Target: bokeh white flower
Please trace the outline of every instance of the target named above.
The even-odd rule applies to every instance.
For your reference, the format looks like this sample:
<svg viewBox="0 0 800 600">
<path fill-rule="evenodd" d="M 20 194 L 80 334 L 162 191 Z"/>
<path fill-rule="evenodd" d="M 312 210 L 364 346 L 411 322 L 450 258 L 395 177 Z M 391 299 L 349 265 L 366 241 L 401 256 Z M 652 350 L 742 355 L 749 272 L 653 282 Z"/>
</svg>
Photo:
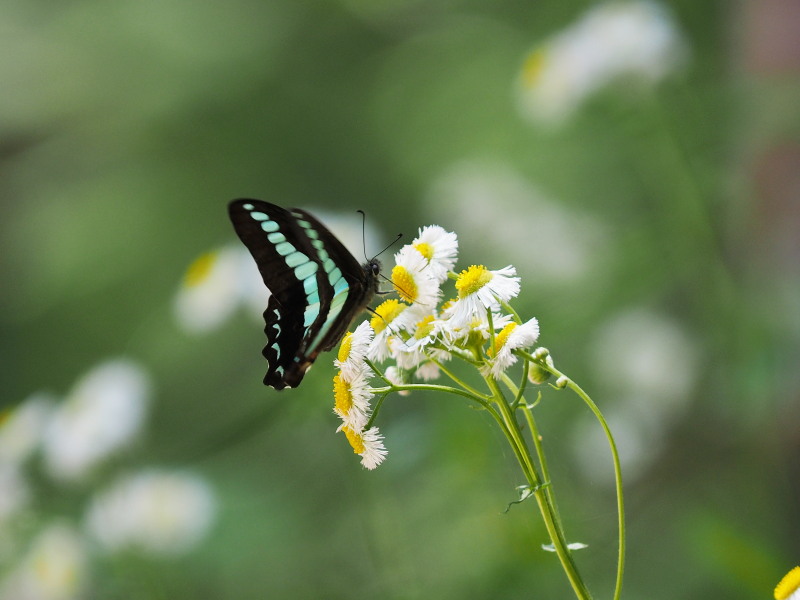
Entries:
<svg viewBox="0 0 800 600">
<path fill-rule="evenodd" d="M 183 330 L 192 333 L 204 333 L 214 329 L 222 323 L 243 303 L 260 307 L 260 313 L 265 309 L 269 294 L 264 286 L 257 268 L 246 249 L 240 245 L 230 245 L 200 255 L 187 269 L 173 305 L 176 320 Z"/>
<path fill-rule="evenodd" d="M 598 329 L 587 348 L 598 386 L 606 395 L 617 400 L 605 410 L 617 438 L 622 462 L 628 479 L 633 480 L 644 474 L 665 449 L 667 436 L 675 424 L 688 410 L 692 392 L 698 377 L 700 352 L 694 339 L 668 316 L 650 309 L 637 307 L 617 313 Z M 578 461 L 588 477 L 598 483 L 611 483 L 609 470 L 597 463 L 607 442 L 589 419 L 577 423 L 574 436 L 582 442 L 574 446 Z"/>
<path fill-rule="evenodd" d="M 189 472 L 150 469 L 122 476 L 94 497 L 85 516 L 85 526 L 88 533 L 104 551 L 112 553 L 124 550 L 132 550 L 158 556 L 176 555 L 188 551 L 206 536 L 214 520 L 216 512 L 216 500 L 213 491 L 205 479 Z"/>
<path fill-rule="evenodd" d="M 34 452 L 41 442 L 45 426 L 55 405 L 55 398 L 49 394 L 37 393 L 27 399 L 17 406 L 11 409 L 0 418 L 0 464 L 20 465 Z"/>
<path fill-rule="evenodd" d="M 575 23 L 535 48 L 526 58 L 517 85 L 518 106 L 522 115 L 533 122 L 556 124 L 566 120 L 592 93 L 626 76 L 646 84 L 656 83 L 682 64 L 687 53 L 685 43 L 674 21 L 665 6 L 646 0 L 604 3 L 593 7 Z"/>
<path fill-rule="evenodd" d="M 458 162 L 445 169 L 434 181 L 430 189 L 426 205 L 434 218 L 447 219 L 462 235 L 462 251 L 480 254 L 484 261 L 498 262 L 513 254 L 519 275 L 525 278 L 533 278 L 547 286 L 572 286 L 579 288 L 591 284 L 594 278 L 602 279 L 618 253 L 617 242 L 607 226 L 596 217 L 569 207 L 541 189 L 509 163 L 474 159 Z M 491 236 L 492 244 L 484 244 L 487 232 L 503 232 Z M 526 244 L 520 253 L 520 240 L 530 240 L 532 244 Z"/>
<path fill-rule="evenodd" d="M 56 522 L 49 525 L 38 534 L 19 562 L 8 571 L 0 585 L 0 600 L 77 600 L 84 597 L 88 573 L 88 559 L 86 542 L 75 527 L 65 522 Z"/>
<path fill-rule="evenodd" d="M 106 361 L 97 366 L 76 383 L 73 389 L 54 410 L 45 431 L 42 443 L 44 464 L 50 475 L 59 480 L 78 480 L 88 475 L 96 465 L 114 453 L 132 442 L 143 424 L 150 400 L 151 382 L 149 375 L 135 362 L 124 359 Z"/>
</svg>

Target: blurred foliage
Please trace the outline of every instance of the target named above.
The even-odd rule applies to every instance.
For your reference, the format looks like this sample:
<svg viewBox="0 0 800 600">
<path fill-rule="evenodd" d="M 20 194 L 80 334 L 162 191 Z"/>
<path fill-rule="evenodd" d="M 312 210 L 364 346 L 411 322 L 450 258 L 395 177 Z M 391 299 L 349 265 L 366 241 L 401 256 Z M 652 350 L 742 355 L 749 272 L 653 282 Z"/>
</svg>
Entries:
<svg viewBox="0 0 800 600">
<path fill-rule="evenodd" d="M 547 535 L 528 503 L 503 513 L 522 477 L 483 414 L 425 394 L 391 398 L 379 417 L 390 457 L 376 472 L 366 472 L 333 429 L 330 361 L 323 357 L 299 390 L 277 393 L 262 386 L 261 325 L 242 314 L 214 333 L 193 337 L 175 327 L 171 302 L 187 265 L 202 252 L 235 239 L 226 215 L 227 200 L 247 195 L 282 204 L 352 213 L 359 208 L 390 237 L 435 222 L 460 234 L 461 266 L 518 264 L 524 279 L 518 310 L 537 318 L 556 363 L 621 420 L 620 447 L 647 452 L 627 482 L 629 549 L 624 596 L 632 598 L 763 598 L 800 556 L 799 491 L 800 260 L 791 210 L 765 202 L 755 174 L 772 147 L 798 148 L 800 126 L 798 80 L 789 76 L 760 76 L 737 65 L 740 17 L 729 3 L 677 0 L 668 4 L 690 50 L 686 68 L 650 92 L 624 83 L 601 91 L 559 128 L 535 127 L 515 110 L 514 83 L 529 48 L 578 18 L 589 2 L 362 0 L 237 0 L 218 5 L 176 0 L 42 2 L 7 0 L 0 10 L 0 261 L 3 405 L 14 405 L 39 389 L 64 393 L 80 373 L 107 357 L 130 356 L 149 368 L 156 383 L 155 403 L 144 439 L 124 461 L 200 469 L 217 489 L 221 514 L 201 548 L 177 560 L 119 558 L 93 569 L 92 598 L 480 598 L 568 598 L 569 590 L 555 558 L 539 549 Z M 568 535 L 590 545 L 577 558 L 598 598 L 611 593 L 616 540 L 610 462 L 585 463 L 585 411 L 575 399 L 546 388 L 539 413 Z M 603 327 L 632 309 L 661 315 L 678 330 L 690 362 L 678 408 L 665 419 L 607 359 Z M 539 210 L 555 212 L 563 247 L 537 230 Z M 559 278 L 560 254 L 577 244 L 582 268 Z M 639 416 L 650 414 L 658 443 L 636 432 Z M 479 191 L 475 214 L 458 200 L 465 186 Z"/>
</svg>

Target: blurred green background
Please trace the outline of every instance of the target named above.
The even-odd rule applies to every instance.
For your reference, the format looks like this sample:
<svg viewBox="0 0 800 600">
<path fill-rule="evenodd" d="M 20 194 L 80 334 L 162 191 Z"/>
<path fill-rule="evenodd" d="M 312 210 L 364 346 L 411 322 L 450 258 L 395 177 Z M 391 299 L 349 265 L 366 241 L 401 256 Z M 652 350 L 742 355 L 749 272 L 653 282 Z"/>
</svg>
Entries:
<svg viewBox="0 0 800 600">
<path fill-rule="evenodd" d="M 679 0 L 664 5 L 685 49 L 682 63 L 653 87 L 623 78 L 605 85 L 559 123 L 533 122 L 517 106 L 518 83 L 528 51 L 581 18 L 590 2 L 430 0 L 233 0 L 224 4 L 171 0 L 49 2 L 8 0 L 0 8 L 0 301 L 2 405 L 13 406 L 40 389 L 64 395 L 81 374 L 108 357 L 128 356 L 148 369 L 155 383 L 154 402 L 142 439 L 121 462 L 191 468 L 205 475 L 217 494 L 219 513 L 210 534 L 193 552 L 171 560 L 132 556 L 93 564 L 86 598 L 569 598 L 571 593 L 554 555 L 541 551 L 547 536 L 532 503 L 503 512 L 523 478 L 487 416 L 427 393 L 390 398 L 378 419 L 390 456 L 375 472 L 364 471 L 334 427 L 330 357 L 324 357 L 295 392 L 263 388 L 262 324 L 241 312 L 207 335 L 189 335 L 176 325 L 172 305 L 186 268 L 198 255 L 236 239 L 226 215 L 227 200 L 243 196 L 350 215 L 360 208 L 385 240 L 433 222 L 460 234 L 460 264 L 516 265 L 524 281 L 516 309 L 541 321 L 541 342 L 608 415 L 624 456 L 628 527 L 627 598 L 767 598 L 778 579 L 800 560 L 800 203 L 800 59 L 797 8 L 774 0 L 733 3 Z M 596 426 L 576 397 L 546 388 L 538 414 L 569 539 L 590 544 L 576 559 L 597 598 L 612 594 L 616 545 L 610 462 Z M 79 518 L 78 491 L 51 486 L 40 492 L 72 501 L 42 501 L 32 519 Z"/>
</svg>

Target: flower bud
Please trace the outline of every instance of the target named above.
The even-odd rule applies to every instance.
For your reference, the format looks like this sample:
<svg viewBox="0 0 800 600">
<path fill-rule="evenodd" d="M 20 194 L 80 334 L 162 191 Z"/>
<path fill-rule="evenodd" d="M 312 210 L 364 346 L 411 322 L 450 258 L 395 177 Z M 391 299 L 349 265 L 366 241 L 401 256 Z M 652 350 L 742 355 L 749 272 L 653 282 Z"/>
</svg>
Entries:
<svg viewBox="0 0 800 600">
<path fill-rule="evenodd" d="M 533 384 L 539 385 L 547 381 L 552 375 L 552 373 L 539 364 L 533 362 L 529 364 L 528 379 Z M 538 348 L 533 354 L 534 358 L 540 358 L 548 367 L 554 367 L 554 361 L 545 348 Z"/>
<path fill-rule="evenodd" d="M 565 376 L 560 376 L 556 381 L 555 386 L 560 389 L 564 389 L 567 385 L 569 381 L 569 379 Z"/>
</svg>

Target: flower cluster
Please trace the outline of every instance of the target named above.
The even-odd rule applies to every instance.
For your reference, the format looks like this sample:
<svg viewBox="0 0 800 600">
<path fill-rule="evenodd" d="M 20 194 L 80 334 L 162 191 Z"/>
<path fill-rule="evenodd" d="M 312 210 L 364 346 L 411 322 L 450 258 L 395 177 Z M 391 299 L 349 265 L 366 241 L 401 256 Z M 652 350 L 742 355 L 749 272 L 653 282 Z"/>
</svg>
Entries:
<svg viewBox="0 0 800 600">
<path fill-rule="evenodd" d="M 216 500 L 212 489 L 204 479 L 192 473 L 150 468 L 129 472 L 106 485 L 107 475 L 114 475 L 114 460 L 133 446 L 145 424 L 153 387 L 150 374 L 136 361 L 122 358 L 105 361 L 87 372 L 62 399 L 40 392 L 0 414 L 0 535 L 3 540 L 0 562 L 13 558 L 0 573 L 0 600 L 26 598 L 67 600 L 86 597 L 90 587 L 90 573 L 94 559 L 132 549 L 151 556 L 174 556 L 190 550 L 207 534 L 216 513 Z M 60 492 L 70 496 L 91 491 L 79 515 L 63 515 L 32 529 L 29 524 L 41 519 L 44 511 L 61 503 Z"/>
<path fill-rule="evenodd" d="M 365 467 L 373 468 L 383 460 L 386 453 L 376 427 L 371 427 L 373 417 L 369 403 L 375 394 L 406 393 L 415 387 L 414 381 L 430 381 L 440 376 L 445 363 L 456 356 L 477 367 L 483 377 L 494 380 L 502 378 L 506 370 L 518 360 L 515 350 L 531 347 L 539 336 L 539 327 L 536 318 L 523 323 L 506 304 L 520 293 L 520 281 L 512 265 L 493 271 L 482 265 L 472 265 L 458 273 L 454 272 L 458 249 L 457 235 L 438 226 L 429 226 L 420 230 L 418 238 L 395 253 L 391 281 L 399 299 L 388 299 L 378 306 L 369 322 L 363 322 L 343 339 L 339 355 L 335 363 L 340 372 L 334 377 L 335 412 L 343 420 L 342 429 Z M 455 280 L 455 294 L 444 303 L 442 285 L 449 279 Z M 379 375 L 389 387 L 371 388 L 369 378 Z M 379 368 L 377 363 L 392 362 Z"/>
</svg>

